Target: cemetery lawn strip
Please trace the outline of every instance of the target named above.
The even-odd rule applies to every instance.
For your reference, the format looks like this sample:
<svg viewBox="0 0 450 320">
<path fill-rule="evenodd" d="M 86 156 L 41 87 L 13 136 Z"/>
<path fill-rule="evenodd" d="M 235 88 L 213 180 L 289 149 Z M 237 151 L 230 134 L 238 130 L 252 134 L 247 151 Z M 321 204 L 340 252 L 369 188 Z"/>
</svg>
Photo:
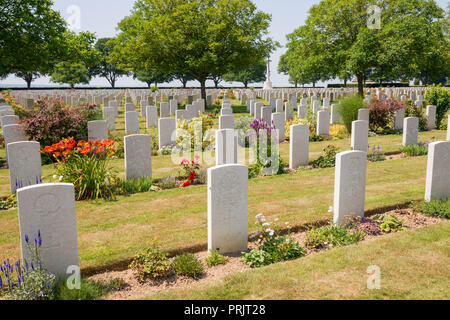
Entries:
<svg viewBox="0 0 450 320">
<path fill-rule="evenodd" d="M 268 266 L 227 276 L 220 281 L 208 284 L 199 283 L 189 287 L 160 292 L 150 296 L 146 299 L 173 300 L 177 299 L 212 300 L 258 300 L 277 299 L 281 300 L 328 299 L 440 299 L 446 300 L 450 298 L 448 273 L 450 240 L 450 222 L 446 221 L 419 229 L 403 231 L 367 240 L 354 245 L 334 249 L 307 256 L 297 260 Z M 367 285 L 368 274 L 367 267 L 377 265 L 381 270 L 381 290 L 368 290 Z"/>
<path fill-rule="evenodd" d="M 82 269 L 101 269 L 118 263 L 123 268 L 137 252 L 145 248 L 156 237 L 164 251 L 188 250 L 197 252 L 205 249 L 207 240 L 207 205 L 206 186 L 196 186 L 187 188 L 137 194 L 130 197 L 118 197 L 117 201 L 85 201 L 76 203 L 77 213 L 78 239 L 80 259 Z M 280 223 L 290 222 L 291 226 L 298 226 L 331 219 L 332 214 L 327 210 L 333 204 L 334 168 L 305 171 L 295 174 L 249 179 L 249 233 L 255 231 L 254 218 L 256 214 L 262 213 L 269 219 L 279 218 Z M 366 210 L 371 210 L 394 206 L 422 199 L 425 191 L 426 157 L 416 157 L 368 164 L 368 173 L 366 195 Z M 0 258 L 16 258 L 20 257 L 19 233 L 17 209 L 0 212 Z"/>
</svg>

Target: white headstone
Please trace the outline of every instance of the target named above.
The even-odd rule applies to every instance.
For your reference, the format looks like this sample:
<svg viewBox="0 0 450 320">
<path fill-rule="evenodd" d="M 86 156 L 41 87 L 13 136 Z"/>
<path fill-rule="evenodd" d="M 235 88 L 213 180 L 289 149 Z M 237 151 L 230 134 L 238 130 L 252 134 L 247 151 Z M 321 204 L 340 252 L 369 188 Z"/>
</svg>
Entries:
<svg viewBox="0 0 450 320">
<path fill-rule="evenodd" d="M 329 110 L 322 110 L 317 113 L 317 134 L 320 135 L 329 135 L 330 129 L 329 131 L 330 125 L 330 115 L 328 111 Z"/>
<path fill-rule="evenodd" d="M 230 129 L 222 129 L 216 131 L 216 165 L 233 164 L 238 164 L 238 136 L 234 130 Z"/>
<path fill-rule="evenodd" d="M 218 250 L 221 254 L 230 253 L 240 253 L 248 250 L 248 167 L 242 165 L 232 164 L 212 167 L 208 169 L 208 249 L 213 251 Z"/>
<path fill-rule="evenodd" d="M 410 145 L 416 145 L 418 142 L 419 120 L 417 117 L 409 117 L 404 119 L 403 132 L 403 146 Z"/>
<path fill-rule="evenodd" d="M 39 142 L 24 141 L 20 142 L 8 143 L 8 158 L 10 181 L 10 189 L 12 194 L 15 194 L 17 189 L 41 183 L 42 181 L 41 161 L 40 146 Z"/>
<path fill-rule="evenodd" d="M 234 117 L 231 115 L 224 115 L 219 117 L 219 129 L 234 129 Z"/>
<path fill-rule="evenodd" d="M 108 133 L 107 122 L 103 120 L 96 120 L 94 121 L 89 121 L 88 124 L 88 139 L 91 141 L 103 140 L 107 140 L 108 138 Z"/>
<path fill-rule="evenodd" d="M 358 120 L 352 122 L 352 126 L 351 143 L 352 150 L 362 151 L 363 152 L 367 152 L 368 150 L 368 136 L 369 122 L 364 120 Z"/>
<path fill-rule="evenodd" d="M 126 179 L 138 179 L 144 177 L 152 178 L 152 167 L 151 148 L 152 144 L 150 135 L 129 135 L 124 138 L 125 166 Z"/>
<path fill-rule="evenodd" d="M 309 163 L 309 125 L 292 125 L 290 128 L 290 169 L 296 169 L 300 166 L 307 166 Z"/>
<path fill-rule="evenodd" d="M 364 217 L 365 194 L 367 162 L 367 153 L 360 151 L 349 151 L 340 153 L 336 157 L 335 181 L 334 198 L 334 223 L 339 224 L 345 222 L 345 218 L 349 216 L 355 217 L 357 216 Z"/>
<path fill-rule="evenodd" d="M 427 129 L 430 130 L 434 130 L 436 127 L 436 113 L 437 109 L 436 106 L 430 105 L 426 107 L 427 125 Z"/>
<path fill-rule="evenodd" d="M 426 184 L 425 201 L 437 200 L 444 200 L 450 197 L 450 141 L 442 141 L 429 144 Z"/>
<path fill-rule="evenodd" d="M 158 122 L 158 131 L 159 143 L 159 147 L 160 151 L 163 147 L 170 145 L 175 145 L 176 141 L 176 120 L 173 118 L 160 118 Z"/>
<path fill-rule="evenodd" d="M 367 121 L 369 122 L 370 114 L 370 110 L 366 108 L 363 108 L 358 110 L 358 120 L 362 120 Z"/>
<path fill-rule="evenodd" d="M 72 184 L 60 183 L 55 184 L 44 184 L 26 187 L 17 190 L 17 195 L 22 258 L 28 261 L 29 265 L 32 260 L 27 249 L 25 238 L 27 236 L 32 247 L 34 246 L 34 239 L 38 239 L 39 232 L 42 240 L 42 245 L 39 252 L 42 265 L 46 270 L 60 278 L 67 276 L 67 268 L 71 266 L 79 266 L 77 238 L 77 230 L 74 187 Z"/>
<path fill-rule="evenodd" d="M 147 106 L 146 109 L 146 128 L 148 129 L 157 127 L 158 123 L 158 118 L 157 107 L 153 106 Z"/>
<path fill-rule="evenodd" d="M 130 133 L 139 134 L 139 113 L 134 111 L 128 111 L 130 112 L 125 112 L 125 133 Z"/>
</svg>

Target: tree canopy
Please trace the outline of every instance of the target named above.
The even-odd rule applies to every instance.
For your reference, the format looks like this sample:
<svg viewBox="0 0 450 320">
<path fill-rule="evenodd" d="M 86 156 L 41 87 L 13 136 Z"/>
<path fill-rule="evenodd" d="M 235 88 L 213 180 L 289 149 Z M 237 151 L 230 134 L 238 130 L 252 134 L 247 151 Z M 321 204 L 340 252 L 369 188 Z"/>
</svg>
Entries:
<svg viewBox="0 0 450 320">
<path fill-rule="evenodd" d="M 252 64 L 243 69 L 230 72 L 224 75 L 223 78 L 225 81 L 232 82 L 239 82 L 243 83 L 245 88 L 247 88 L 249 83 L 257 83 L 265 81 L 266 77 L 266 72 L 267 70 L 265 60 L 260 61 Z"/>
<path fill-rule="evenodd" d="M 115 38 L 101 38 L 97 40 L 95 46 L 95 50 L 100 54 L 100 58 L 97 65 L 93 66 L 93 74 L 107 79 L 110 84 L 112 88 L 115 88 L 115 84 L 118 78 L 128 74 L 128 72 L 120 67 L 120 63 L 115 61 L 111 58 L 111 54 L 114 48 L 115 44 Z"/>
<path fill-rule="evenodd" d="M 127 67 L 136 70 L 155 70 L 164 74 L 173 74 L 180 73 L 188 75 L 200 82 L 202 90 L 202 97 L 206 99 L 206 80 L 213 74 L 224 74 L 235 69 L 240 69 L 268 56 L 275 46 L 273 40 L 267 37 L 271 16 L 258 10 L 250 0 L 173 0 L 169 1 L 161 0 L 137 0 L 130 16 L 123 19 L 119 24 L 118 44 L 116 48 L 116 59 L 125 59 Z"/>
<path fill-rule="evenodd" d="M 288 42 L 287 46 L 288 50 L 283 59 L 280 68 L 287 71 L 292 78 L 300 82 L 314 82 L 338 77 L 345 81 L 355 76 L 358 83 L 359 93 L 363 95 L 363 83 L 365 78 L 380 81 L 420 77 L 425 84 L 449 73 L 449 44 L 445 37 L 445 28 L 444 11 L 432 0 L 325 0 L 311 7 L 306 23 L 287 36 Z M 372 23 L 377 17 L 374 13 L 373 5 L 377 5 L 380 10 L 379 25 Z"/>
<path fill-rule="evenodd" d="M 57 11 L 52 9 L 53 1 L 47 0 L 4 0 L 0 2 L 0 9 L 2 13 L 0 17 L 0 77 L 13 73 L 26 80 L 29 87 L 32 80 L 41 74 L 48 74 L 52 69 L 55 63 L 64 56 L 64 48 L 66 25 L 64 20 Z"/>
</svg>

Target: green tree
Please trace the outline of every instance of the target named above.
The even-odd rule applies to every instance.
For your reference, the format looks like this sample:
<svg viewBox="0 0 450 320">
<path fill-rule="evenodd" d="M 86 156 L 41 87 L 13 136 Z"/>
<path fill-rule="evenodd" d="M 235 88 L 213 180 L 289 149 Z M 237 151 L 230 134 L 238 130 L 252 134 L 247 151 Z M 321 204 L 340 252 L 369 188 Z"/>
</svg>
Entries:
<svg viewBox="0 0 450 320">
<path fill-rule="evenodd" d="M 57 64 L 55 68 L 53 73 L 52 73 L 50 81 L 55 83 L 64 84 L 69 84 L 71 88 L 74 88 L 76 84 L 89 84 L 90 78 L 89 73 L 87 67 L 82 63 L 62 62 Z"/>
<path fill-rule="evenodd" d="M 179 80 L 182 84 L 183 88 L 186 88 L 188 81 L 196 80 L 193 77 L 187 74 L 181 73 L 177 73 L 174 75 L 174 79 Z"/>
<path fill-rule="evenodd" d="M 0 5 L 0 42 L 0 75 L 3 76 L 12 73 L 26 81 L 29 89 L 31 82 L 38 76 L 49 73 L 54 65 L 60 58 L 64 56 L 63 45 L 65 41 L 64 34 L 66 30 L 66 24 L 64 20 L 57 11 L 52 9 L 53 1 L 47 0 L 1 0 Z"/>
<path fill-rule="evenodd" d="M 101 55 L 101 58 L 98 65 L 92 68 L 95 75 L 108 79 L 107 80 L 110 84 L 112 88 L 115 88 L 115 84 L 117 79 L 128 74 L 128 72 L 124 70 L 120 67 L 120 63 L 116 62 L 112 59 L 110 55 L 114 48 L 115 44 L 115 38 L 101 38 L 96 41 L 95 48 Z"/>
<path fill-rule="evenodd" d="M 134 78 L 138 80 L 147 84 L 149 88 L 154 84 L 157 88 L 159 83 L 164 83 L 169 82 L 173 80 L 173 76 L 162 73 L 159 72 L 153 69 L 143 71 L 139 71 L 134 74 Z"/>
<path fill-rule="evenodd" d="M 444 28 L 444 11 L 432 0 L 323 0 L 319 4 L 312 6 L 305 24 L 288 36 L 289 63 L 298 67 L 288 71 L 303 74 L 306 69 L 316 78 L 327 78 L 338 77 L 345 80 L 353 76 L 357 78 L 359 95 L 363 95 L 365 79 L 369 77 L 382 81 L 397 79 L 411 79 L 424 70 L 435 72 L 442 72 L 441 66 L 432 66 L 429 62 L 432 58 L 441 61 L 448 61 L 448 50 L 434 50 L 437 41 L 442 45 L 437 48 L 449 48 L 442 43 Z M 380 9 L 380 24 L 372 28 L 372 20 L 378 18 L 373 15 L 371 5 L 377 5 Z M 320 67 L 320 73 L 316 68 Z"/>
<path fill-rule="evenodd" d="M 136 70 L 145 70 L 152 68 L 164 74 L 170 74 L 181 73 L 188 74 L 200 82 L 202 98 L 206 99 L 206 80 L 213 74 L 223 74 L 247 66 L 268 56 L 275 45 L 271 38 L 266 38 L 271 18 L 268 14 L 258 11 L 255 5 L 249 0 L 193 0 L 189 1 L 181 0 L 137 0 L 130 16 L 123 19 L 118 25 L 121 32 L 118 36 L 117 56 L 127 60 L 127 65 Z"/>
<path fill-rule="evenodd" d="M 228 73 L 223 76 L 224 80 L 228 82 L 239 82 L 243 83 L 245 88 L 247 88 L 249 83 L 256 83 L 265 81 L 267 68 L 266 69 L 266 64 L 263 60 L 258 63 L 251 64 L 244 69 Z"/>
<path fill-rule="evenodd" d="M 102 59 L 102 53 L 95 49 L 96 38 L 95 34 L 87 31 L 85 32 L 73 33 L 75 32 L 68 31 L 65 36 L 66 40 L 64 49 L 66 54 L 63 62 L 71 62 L 75 64 L 82 65 L 87 68 L 90 78 L 96 75 L 98 71 L 98 67 L 101 63 Z"/>
</svg>

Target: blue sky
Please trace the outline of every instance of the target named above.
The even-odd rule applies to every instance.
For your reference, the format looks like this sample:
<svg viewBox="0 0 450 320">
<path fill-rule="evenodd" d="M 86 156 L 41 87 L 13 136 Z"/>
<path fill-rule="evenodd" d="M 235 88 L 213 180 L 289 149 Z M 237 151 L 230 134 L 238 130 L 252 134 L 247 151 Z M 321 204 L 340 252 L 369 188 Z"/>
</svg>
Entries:
<svg viewBox="0 0 450 320">
<path fill-rule="evenodd" d="M 119 21 L 124 17 L 128 15 L 134 4 L 134 0 L 54 0 L 56 10 L 59 10 L 64 18 L 69 19 L 71 15 L 68 9 L 72 6 L 78 6 L 80 10 L 80 22 L 81 30 L 95 32 L 98 37 L 114 37 L 117 33 L 116 28 Z M 304 23 L 309 9 L 312 5 L 320 2 L 320 0 L 253 0 L 259 9 L 272 15 L 272 22 L 269 35 L 283 45 L 286 43 L 286 35 Z M 288 77 L 277 73 L 277 67 L 279 58 L 284 52 L 286 48 L 281 48 L 272 54 L 271 72 L 272 70 L 272 81 L 275 86 L 289 86 Z M 131 78 L 120 78 L 117 83 L 117 86 L 144 86 L 144 84 Z M 0 82 L 0 84 L 22 84 L 23 80 L 11 76 Z M 91 80 L 91 85 L 100 86 L 109 86 L 107 79 L 95 78 Z M 47 78 L 39 78 L 34 83 L 44 85 L 49 83 Z M 437 2 L 442 8 L 446 8 L 448 4 L 448 0 L 438 0 Z M 172 85 L 177 86 L 181 84 L 175 81 Z M 192 85 L 198 85 L 197 81 L 189 84 Z"/>
</svg>

